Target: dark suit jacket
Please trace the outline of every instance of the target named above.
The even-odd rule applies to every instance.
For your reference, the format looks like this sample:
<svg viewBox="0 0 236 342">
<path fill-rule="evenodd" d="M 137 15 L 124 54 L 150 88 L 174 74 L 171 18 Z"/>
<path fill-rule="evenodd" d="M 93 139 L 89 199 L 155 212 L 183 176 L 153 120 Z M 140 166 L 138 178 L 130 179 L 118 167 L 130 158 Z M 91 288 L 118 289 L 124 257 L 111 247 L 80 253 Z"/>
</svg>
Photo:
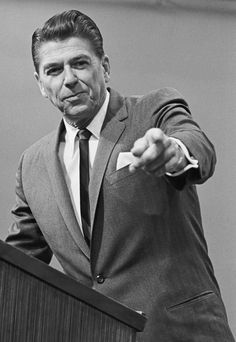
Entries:
<svg viewBox="0 0 236 342">
<path fill-rule="evenodd" d="M 45 137 L 25 151 L 22 157 L 17 174 L 16 197 L 16 205 L 13 211 L 15 222 L 6 241 L 29 254 L 49 263 L 53 252 L 61 264 L 66 274 L 106 295 L 111 297 L 134 309 L 145 312 L 148 319 L 144 333 L 139 334 L 138 341 L 153 342 L 177 341 L 216 342 L 234 341 L 228 327 L 225 311 L 209 257 L 203 233 L 199 204 L 195 184 L 204 182 L 213 173 L 215 162 L 214 148 L 197 124 L 193 121 L 187 104 L 178 92 L 168 87 L 141 97 L 123 97 L 111 89 L 111 98 L 102 131 L 90 181 L 90 191 L 92 226 L 93 233 L 91 251 L 87 247 L 76 220 L 58 156 L 58 144 L 63 125 L 56 131 Z M 199 161 L 199 169 L 190 171 L 184 175 L 174 178 L 165 176 L 157 178 L 140 170 L 133 174 L 129 173 L 128 166 L 116 171 L 116 164 L 119 153 L 130 151 L 135 140 L 143 135 L 150 127 L 159 127 L 169 136 L 179 138 L 188 148 L 192 156 Z"/>
</svg>

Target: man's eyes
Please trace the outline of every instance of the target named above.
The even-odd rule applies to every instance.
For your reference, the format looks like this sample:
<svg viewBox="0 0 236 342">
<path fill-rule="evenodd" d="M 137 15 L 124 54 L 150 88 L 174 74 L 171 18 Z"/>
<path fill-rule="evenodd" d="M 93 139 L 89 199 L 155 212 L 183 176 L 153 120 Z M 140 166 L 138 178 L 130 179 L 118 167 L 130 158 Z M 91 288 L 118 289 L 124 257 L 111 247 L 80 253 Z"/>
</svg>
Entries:
<svg viewBox="0 0 236 342">
<path fill-rule="evenodd" d="M 53 66 L 46 70 L 46 75 L 51 76 L 56 76 L 63 72 L 64 67 L 62 66 Z M 86 60 L 77 60 L 72 63 L 71 64 L 71 68 L 78 69 L 82 69 L 86 68 L 89 64 L 90 63 Z"/>
<path fill-rule="evenodd" d="M 54 76 L 58 75 L 62 72 L 63 68 L 61 67 L 52 67 L 46 70 L 46 74 L 50 76 Z"/>
<path fill-rule="evenodd" d="M 77 61 L 76 61 L 72 63 L 72 67 L 77 68 L 83 68 L 85 67 L 90 63 L 86 60 L 79 60 Z"/>
</svg>

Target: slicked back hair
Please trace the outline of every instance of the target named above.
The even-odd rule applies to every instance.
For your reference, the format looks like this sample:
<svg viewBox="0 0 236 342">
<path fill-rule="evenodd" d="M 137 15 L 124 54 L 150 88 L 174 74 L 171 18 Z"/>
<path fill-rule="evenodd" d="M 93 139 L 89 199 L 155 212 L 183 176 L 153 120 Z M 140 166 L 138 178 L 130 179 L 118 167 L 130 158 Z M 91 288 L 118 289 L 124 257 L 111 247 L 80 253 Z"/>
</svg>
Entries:
<svg viewBox="0 0 236 342">
<path fill-rule="evenodd" d="M 103 43 L 103 38 L 100 31 L 94 21 L 89 17 L 81 12 L 77 10 L 69 10 L 55 15 L 45 22 L 44 27 L 36 29 L 32 36 L 32 44 L 31 48 L 33 61 L 36 72 L 39 72 L 39 51 L 40 47 L 44 42 L 53 41 L 57 41 L 64 40 L 71 37 L 78 37 L 83 38 L 89 40 L 97 57 L 101 58 L 104 56 Z"/>
</svg>

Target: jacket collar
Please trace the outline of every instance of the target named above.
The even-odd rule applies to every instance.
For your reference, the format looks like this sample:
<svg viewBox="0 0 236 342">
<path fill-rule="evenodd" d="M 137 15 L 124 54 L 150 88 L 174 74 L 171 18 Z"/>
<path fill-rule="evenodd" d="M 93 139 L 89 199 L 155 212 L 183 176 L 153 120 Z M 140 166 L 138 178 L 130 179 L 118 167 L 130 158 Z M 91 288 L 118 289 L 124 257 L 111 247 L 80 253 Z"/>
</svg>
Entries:
<svg viewBox="0 0 236 342">
<path fill-rule="evenodd" d="M 88 247 L 84 239 L 80 228 L 77 221 L 73 208 L 69 193 L 63 173 L 62 167 L 59 159 L 58 152 L 60 138 L 64 133 L 65 129 L 63 121 L 62 121 L 46 147 L 44 153 L 45 161 L 53 191 L 56 202 L 65 224 L 65 229 L 69 230 L 74 240 L 86 256 L 88 259 L 90 256 L 90 252 Z"/>
<path fill-rule="evenodd" d="M 102 182 L 107 165 L 111 154 L 114 147 L 118 141 L 125 129 L 125 120 L 127 117 L 127 111 L 125 105 L 124 98 L 117 92 L 109 88 L 107 89 L 110 93 L 110 99 L 106 116 L 103 125 L 101 132 L 99 143 L 91 175 L 89 188 L 90 200 L 91 226 L 93 230 L 94 221 L 98 198 Z"/>
</svg>

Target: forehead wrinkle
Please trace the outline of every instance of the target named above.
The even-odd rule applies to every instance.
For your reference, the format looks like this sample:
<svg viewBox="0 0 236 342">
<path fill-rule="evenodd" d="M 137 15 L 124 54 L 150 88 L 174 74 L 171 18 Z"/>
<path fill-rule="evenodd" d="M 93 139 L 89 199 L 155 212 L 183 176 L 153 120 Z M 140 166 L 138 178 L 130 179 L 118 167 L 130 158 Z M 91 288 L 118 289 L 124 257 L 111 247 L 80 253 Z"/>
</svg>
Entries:
<svg viewBox="0 0 236 342">
<path fill-rule="evenodd" d="M 59 51 L 63 53 L 65 52 L 66 54 L 70 52 L 71 51 L 77 50 L 82 52 L 86 55 L 93 55 L 94 53 L 93 49 L 90 42 L 84 39 L 82 39 L 75 37 L 73 37 L 68 39 L 60 41 L 52 41 L 44 42 L 39 49 L 39 54 L 43 56 L 44 56 L 49 53 L 49 54 L 54 53 L 57 55 Z"/>
<path fill-rule="evenodd" d="M 81 58 L 82 57 L 91 58 L 90 53 L 87 52 L 87 51 L 73 47 L 74 48 L 63 47 L 65 48 L 60 48 L 51 50 L 45 49 L 44 51 L 40 51 L 40 57 L 46 59 L 44 58 L 52 60 L 52 62 L 58 60 L 66 58 L 68 55 L 69 59 Z"/>
</svg>

